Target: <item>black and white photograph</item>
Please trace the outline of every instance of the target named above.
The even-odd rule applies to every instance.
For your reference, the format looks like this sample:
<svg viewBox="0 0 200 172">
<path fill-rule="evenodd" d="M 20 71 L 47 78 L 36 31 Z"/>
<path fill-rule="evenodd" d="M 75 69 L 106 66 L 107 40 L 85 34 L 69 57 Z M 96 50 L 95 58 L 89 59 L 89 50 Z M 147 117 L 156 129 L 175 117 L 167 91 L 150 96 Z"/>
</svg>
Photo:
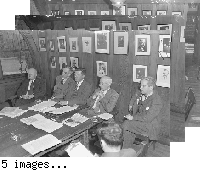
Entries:
<svg viewBox="0 0 200 172">
<path fill-rule="evenodd" d="M 65 57 L 59 57 L 59 62 L 60 70 L 62 70 L 62 69 L 67 67 L 67 58 Z"/>
<path fill-rule="evenodd" d="M 137 8 L 127 8 L 128 14 L 131 18 L 131 16 L 136 16 L 137 14 Z"/>
<path fill-rule="evenodd" d="M 166 15 L 166 11 L 157 11 L 157 13 L 155 14 L 160 15 Z"/>
<path fill-rule="evenodd" d="M 69 38 L 70 50 L 70 52 L 78 52 L 79 50 L 78 42 L 78 38 Z"/>
<path fill-rule="evenodd" d="M 50 50 L 53 51 L 55 50 L 55 40 L 50 40 L 49 43 Z"/>
<path fill-rule="evenodd" d="M 106 75 L 107 75 L 107 62 L 100 61 L 96 61 L 97 65 L 97 75 L 98 77 L 102 77 Z"/>
<path fill-rule="evenodd" d="M 102 30 L 116 30 L 116 22 L 114 21 L 102 21 Z"/>
<path fill-rule="evenodd" d="M 159 35 L 159 57 L 170 57 L 170 47 L 171 39 L 170 35 Z"/>
<path fill-rule="evenodd" d="M 65 11 L 64 14 L 65 15 L 70 15 L 70 12 L 69 11 Z"/>
<path fill-rule="evenodd" d="M 58 42 L 58 46 L 59 52 L 66 52 L 66 43 L 65 36 L 59 36 L 61 37 L 57 37 Z"/>
<path fill-rule="evenodd" d="M 70 57 L 70 66 L 74 69 L 80 68 L 79 67 L 79 58 L 77 57 Z"/>
<path fill-rule="evenodd" d="M 40 51 L 46 51 L 46 42 L 45 38 L 39 38 L 39 47 Z"/>
<path fill-rule="evenodd" d="M 88 15 L 96 15 L 96 11 L 88 11 Z"/>
<path fill-rule="evenodd" d="M 152 11 L 148 10 L 143 10 L 142 13 L 142 15 L 152 15 Z"/>
<path fill-rule="evenodd" d="M 150 55 L 150 35 L 135 35 L 135 55 Z"/>
<path fill-rule="evenodd" d="M 143 77 L 147 77 L 147 66 L 141 65 L 133 65 L 133 82 L 140 82 Z"/>
<path fill-rule="evenodd" d="M 84 15 L 84 10 L 75 10 L 75 15 Z"/>
<path fill-rule="evenodd" d="M 126 13 L 125 9 L 126 11 L 126 6 L 125 5 L 123 6 L 118 7 L 120 8 L 117 7 L 113 7 L 113 15 L 125 15 Z"/>
<path fill-rule="evenodd" d="M 172 15 L 176 15 L 181 16 L 182 15 L 181 11 L 174 11 L 173 10 Z"/>
<path fill-rule="evenodd" d="M 131 23 L 119 23 L 120 30 L 128 31 L 132 30 L 132 26 Z"/>
<path fill-rule="evenodd" d="M 51 65 L 50 63 L 51 67 L 52 68 L 56 68 L 56 57 L 55 56 L 51 56 L 50 59 Z"/>
<path fill-rule="evenodd" d="M 114 54 L 127 54 L 128 48 L 128 33 L 126 32 L 121 32 L 118 31 L 114 32 Z"/>
<path fill-rule="evenodd" d="M 91 37 L 82 37 L 82 41 L 83 49 L 82 47 L 83 52 L 90 53 L 92 52 L 92 42 L 91 44 L 92 40 Z"/>
<path fill-rule="evenodd" d="M 109 15 L 109 11 L 101 11 L 101 15 Z"/>
<path fill-rule="evenodd" d="M 157 86 L 166 87 L 170 88 L 170 66 L 160 65 L 158 65 L 157 72 L 157 80 L 156 84 Z"/>
<path fill-rule="evenodd" d="M 95 51 L 99 53 L 109 53 L 109 31 L 103 30 L 105 31 L 95 31 Z"/>
<path fill-rule="evenodd" d="M 143 26 L 138 26 L 138 30 L 150 30 L 150 25 L 141 25 Z"/>
</svg>

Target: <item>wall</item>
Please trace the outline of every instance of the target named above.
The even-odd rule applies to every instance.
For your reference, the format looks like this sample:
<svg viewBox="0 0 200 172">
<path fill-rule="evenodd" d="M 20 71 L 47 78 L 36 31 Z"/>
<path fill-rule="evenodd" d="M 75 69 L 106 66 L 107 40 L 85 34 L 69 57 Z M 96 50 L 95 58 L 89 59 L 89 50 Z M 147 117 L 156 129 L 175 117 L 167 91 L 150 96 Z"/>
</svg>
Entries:
<svg viewBox="0 0 200 172">
<path fill-rule="evenodd" d="M 194 60 L 196 64 L 200 65 L 200 4 L 198 7 L 197 17 L 196 22 L 197 20 L 196 25 L 195 36 L 194 51 Z"/>
</svg>

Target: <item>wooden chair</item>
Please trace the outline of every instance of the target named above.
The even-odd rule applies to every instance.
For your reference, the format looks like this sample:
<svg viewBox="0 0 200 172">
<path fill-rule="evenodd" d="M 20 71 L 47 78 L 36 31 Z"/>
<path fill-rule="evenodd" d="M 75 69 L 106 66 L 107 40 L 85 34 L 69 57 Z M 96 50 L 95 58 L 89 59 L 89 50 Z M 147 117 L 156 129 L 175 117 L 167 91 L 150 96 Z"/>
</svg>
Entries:
<svg viewBox="0 0 200 172">
<path fill-rule="evenodd" d="M 194 93 L 191 87 L 189 87 L 185 97 L 185 121 L 186 121 L 192 108 L 195 103 L 196 105 L 196 101 Z"/>
</svg>

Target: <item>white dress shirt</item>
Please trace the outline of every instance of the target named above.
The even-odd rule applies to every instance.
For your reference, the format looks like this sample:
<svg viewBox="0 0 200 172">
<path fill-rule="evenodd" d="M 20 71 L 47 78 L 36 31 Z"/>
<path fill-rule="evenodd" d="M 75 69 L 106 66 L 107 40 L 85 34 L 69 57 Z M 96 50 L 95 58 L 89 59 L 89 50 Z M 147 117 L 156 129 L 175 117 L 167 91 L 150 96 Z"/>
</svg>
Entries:
<svg viewBox="0 0 200 172">
<path fill-rule="evenodd" d="M 28 90 L 26 94 L 27 95 L 28 95 L 28 91 L 29 91 L 32 83 L 34 83 L 35 79 L 31 80 L 31 78 L 29 81 Z"/>
<path fill-rule="evenodd" d="M 99 94 L 96 98 L 95 102 L 92 108 L 94 109 L 95 108 L 100 97 Z M 109 89 L 108 90 L 100 91 L 100 93 L 101 91 L 104 96 L 102 98 L 104 97 Z M 100 110 L 99 109 L 99 111 L 100 111 Z"/>
<path fill-rule="evenodd" d="M 84 79 L 82 81 L 78 82 L 77 83 L 77 91 L 83 82 L 84 80 Z"/>
</svg>

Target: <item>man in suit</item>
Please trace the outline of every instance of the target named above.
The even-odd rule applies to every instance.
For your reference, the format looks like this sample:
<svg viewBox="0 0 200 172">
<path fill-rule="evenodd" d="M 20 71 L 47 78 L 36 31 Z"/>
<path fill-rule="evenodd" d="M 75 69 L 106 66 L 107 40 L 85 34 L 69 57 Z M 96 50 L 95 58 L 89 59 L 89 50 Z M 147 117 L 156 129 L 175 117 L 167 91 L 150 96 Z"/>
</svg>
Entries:
<svg viewBox="0 0 200 172">
<path fill-rule="evenodd" d="M 37 72 L 36 69 L 32 68 L 31 67 L 28 71 L 28 79 L 25 79 L 22 83 L 18 90 L 17 91 L 17 98 L 15 103 L 14 106 L 20 106 L 31 103 L 32 102 L 36 100 L 36 99 L 40 99 L 44 98 L 46 92 L 44 91 L 46 90 L 45 85 L 46 85 L 44 80 L 43 80 L 37 76 Z"/>
<path fill-rule="evenodd" d="M 87 100 L 87 104 L 91 107 L 91 110 L 88 112 L 96 114 L 101 113 L 112 112 L 117 102 L 119 95 L 116 91 L 110 88 L 111 83 L 112 85 L 112 80 L 111 78 L 107 76 L 103 76 L 100 81 L 100 88 L 96 89 L 92 96 Z"/>
<path fill-rule="evenodd" d="M 64 97 L 64 101 L 61 101 L 60 104 L 63 105 L 67 105 L 72 106 L 76 104 L 79 105 L 85 105 L 92 91 L 92 85 L 88 83 L 85 79 L 86 71 L 84 68 L 77 68 L 75 72 L 75 76 L 76 86 L 73 93 L 70 97 Z"/>
<path fill-rule="evenodd" d="M 155 82 L 153 78 L 151 77 L 145 77 L 141 79 L 141 85 L 140 87 L 141 91 L 141 95 L 140 93 L 133 96 L 130 103 L 129 107 L 129 111 L 133 111 L 133 115 L 128 114 L 124 117 L 128 119 L 129 120 L 124 121 L 123 125 L 124 137 L 124 148 L 130 148 L 132 145 L 135 139 L 135 134 L 143 134 L 148 135 L 149 139 L 152 140 L 157 140 L 157 136 L 159 131 L 159 127 L 160 119 L 159 114 L 162 107 L 162 103 L 161 99 L 156 90 L 154 90 L 155 86 Z"/>
<path fill-rule="evenodd" d="M 52 97 L 54 100 L 54 98 L 59 100 L 63 100 L 65 96 L 65 98 L 70 98 L 72 95 L 76 86 L 76 84 L 74 80 L 70 77 L 72 75 L 73 71 L 71 67 L 65 67 L 67 68 L 63 68 L 62 73 L 62 75 L 57 76 L 56 79 L 56 85 L 54 87 L 54 92 Z"/>
</svg>

